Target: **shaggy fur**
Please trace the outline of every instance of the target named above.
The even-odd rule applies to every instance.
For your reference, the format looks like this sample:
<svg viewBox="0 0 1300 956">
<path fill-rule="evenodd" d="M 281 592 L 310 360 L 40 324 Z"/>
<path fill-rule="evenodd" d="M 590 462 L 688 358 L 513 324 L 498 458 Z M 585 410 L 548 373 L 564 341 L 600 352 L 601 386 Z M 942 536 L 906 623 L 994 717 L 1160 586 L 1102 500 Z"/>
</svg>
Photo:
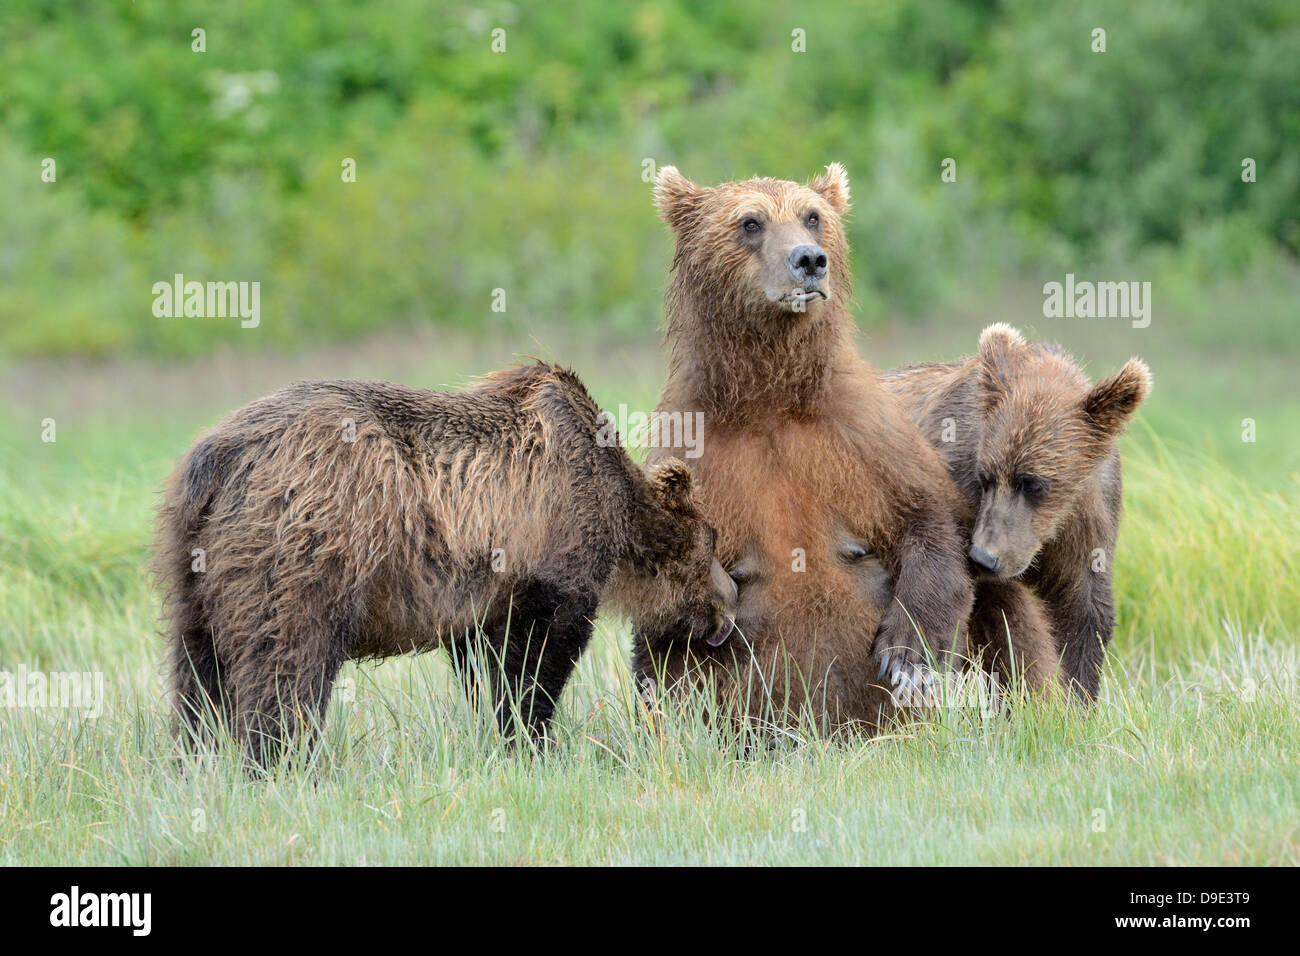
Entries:
<svg viewBox="0 0 1300 956">
<path fill-rule="evenodd" d="M 701 189 L 671 167 L 663 168 L 656 185 L 657 206 L 677 236 L 666 323 L 671 368 L 657 408 L 662 412 L 703 412 L 706 428 L 701 457 L 690 459 L 705 516 L 720 529 L 719 556 L 739 583 L 738 627 L 747 640 L 712 649 L 670 632 L 639 631 L 633 664 L 641 679 L 706 679 L 751 713 L 764 711 L 770 700 L 785 714 L 805 706 L 829 724 L 861 721 L 874 726 L 895 708 L 890 691 L 913 689 L 927 660 L 964 652 L 964 624 L 973 600 L 964 539 L 955 516 L 964 503 L 939 459 L 853 346 L 847 245 L 841 220 L 850 200 L 844 169 L 836 163 L 808 185 L 762 178 Z M 806 245 L 825 257 L 825 276 L 804 281 L 792 263 Z M 748 693 L 751 660 L 769 683 L 760 696 Z M 651 462 L 681 450 L 652 450 Z"/>
<path fill-rule="evenodd" d="M 298 383 L 241 409 L 197 440 L 178 464 L 160 510 L 156 569 L 165 587 L 178 732 L 202 733 L 204 711 L 211 710 L 232 727 L 258 765 L 271 764 L 285 741 L 321 721 L 341 662 L 451 646 L 460 658 L 490 662 L 480 669 L 504 723 L 506 703 L 514 702 L 532 734 L 543 737 L 556 700 L 590 636 L 597 605 L 604 597 L 643 626 L 676 628 L 699 638 L 725 636 L 734 589 L 713 556 L 713 533 L 693 505 L 690 472 L 678 461 L 661 462 L 648 477 L 618 448 L 598 445 L 599 410 L 572 372 L 539 364 L 492 375 L 467 393 L 428 392 L 387 383 L 338 381 Z M 194 549 L 201 549 L 206 569 L 193 571 Z"/>
<path fill-rule="evenodd" d="M 1121 509 L 1121 466 L 1115 440 L 1151 389 L 1150 371 L 1139 359 L 1131 359 L 1119 372 L 1092 387 L 1070 355 L 1057 346 L 1027 343 L 1016 330 L 999 323 L 983 331 L 977 355 L 956 362 L 910 366 L 886 374 L 885 383 L 906 405 L 925 437 L 942 456 L 969 503 L 968 522 L 972 535 L 972 558 L 996 564 L 983 578 L 1001 587 L 1018 580 L 1031 588 L 1044 605 L 1064 675 L 1086 701 L 1097 697 L 1104 654 L 1114 629 L 1111 568 Z"/>
<path fill-rule="evenodd" d="M 1062 687 L 1058 648 L 1054 643 L 1048 610 L 1041 599 L 1026 585 L 1017 580 L 991 581 L 979 580 L 976 584 L 974 605 L 968 623 L 970 656 L 990 673 L 996 673 L 1009 681 L 1018 681 L 1030 693 L 1053 695 Z"/>
</svg>

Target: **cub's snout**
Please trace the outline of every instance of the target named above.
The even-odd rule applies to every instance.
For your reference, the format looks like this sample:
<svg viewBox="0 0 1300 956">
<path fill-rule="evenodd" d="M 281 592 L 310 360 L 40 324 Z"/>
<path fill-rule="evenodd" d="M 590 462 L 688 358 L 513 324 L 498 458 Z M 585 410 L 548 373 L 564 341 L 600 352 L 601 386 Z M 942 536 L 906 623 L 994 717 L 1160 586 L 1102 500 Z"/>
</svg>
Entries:
<svg viewBox="0 0 1300 956">
<path fill-rule="evenodd" d="M 972 545 L 969 554 L 970 559 L 977 569 L 984 572 L 997 573 L 1001 565 L 1001 559 L 978 546 Z"/>
<path fill-rule="evenodd" d="M 735 582 L 715 557 L 712 561 L 710 575 L 714 593 L 714 629 L 706 641 L 710 646 L 717 647 L 724 643 L 731 635 L 735 628 L 735 617 L 738 600 L 738 588 Z"/>
</svg>

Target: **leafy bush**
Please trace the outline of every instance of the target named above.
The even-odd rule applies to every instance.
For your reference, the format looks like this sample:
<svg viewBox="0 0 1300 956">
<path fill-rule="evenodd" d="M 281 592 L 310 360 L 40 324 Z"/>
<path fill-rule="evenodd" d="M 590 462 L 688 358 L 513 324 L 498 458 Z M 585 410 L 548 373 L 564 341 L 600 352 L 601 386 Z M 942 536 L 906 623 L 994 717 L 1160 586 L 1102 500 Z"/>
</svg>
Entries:
<svg viewBox="0 0 1300 956">
<path fill-rule="evenodd" d="M 394 3 L 157 5 L 10 0 L 0 14 L 0 348 L 13 353 L 200 353 L 216 348 L 290 347 L 405 322 L 524 328 L 539 320 L 581 328 L 641 329 L 656 324 L 669 244 L 650 207 L 644 163 L 675 162 L 702 183 L 762 173 L 801 179 L 835 158 L 847 163 L 854 180 L 855 285 L 866 322 L 941 309 L 1034 264 L 1176 256 L 1186 272 L 1246 273 L 1258 259 L 1300 242 L 1300 160 L 1288 145 L 1300 140 L 1300 12 L 1285 0 L 1102 2 L 1082 11 L 1025 2 L 771 5 L 660 3 L 535 5 Z M 179 272 L 192 279 L 261 281 L 264 326 L 249 332 L 226 320 L 153 318 L 151 284 Z M 1089 51 L 1094 26 L 1107 28 L 1107 53 Z M 939 181 L 942 158 L 957 159 L 958 182 Z M 1242 157 L 1257 161 L 1258 183 L 1240 181 Z M 58 182 L 40 181 L 43 158 L 57 160 Z M 356 159 L 357 183 L 342 182 L 340 162 Z M 506 290 L 507 313 L 491 311 L 492 289 Z M 193 29 L 205 29 L 206 53 L 191 50 Z M 505 29 L 506 53 L 491 51 L 494 29 Z M 791 51 L 800 29 L 808 52 Z"/>
</svg>

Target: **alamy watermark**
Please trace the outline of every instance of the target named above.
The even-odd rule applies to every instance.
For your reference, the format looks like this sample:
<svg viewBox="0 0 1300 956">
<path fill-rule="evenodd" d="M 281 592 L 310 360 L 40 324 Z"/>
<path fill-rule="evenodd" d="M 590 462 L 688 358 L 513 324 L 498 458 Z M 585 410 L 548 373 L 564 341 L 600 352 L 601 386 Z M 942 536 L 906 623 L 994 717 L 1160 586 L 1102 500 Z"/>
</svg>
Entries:
<svg viewBox="0 0 1300 956">
<path fill-rule="evenodd" d="M 185 281 L 183 274 L 177 272 L 171 281 L 161 280 L 153 284 L 153 315 L 160 318 L 197 317 L 213 318 L 240 317 L 242 328 L 256 328 L 260 323 L 260 281 Z"/>
<path fill-rule="evenodd" d="M 627 405 L 619 404 L 617 414 L 603 410 L 598 418 L 597 444 L 602 447 L 651 448 L 682 449 L 684 458 L 699 458 L 703 452 L 704 412 L 630 412 Z"/>
<path fill-rule="evenodd" d="M 103 672 L 48 672 L 28 669 L 25 665 L 20 665 L 17 671 L 0 670 L 0 707 L 43 709 L 75 709 L 90 718 L 98 718 L 103 712 Z"/>
<path fill-rule="evenodd" d="M 51 910 L 49 920 L 51 927 L 62 928 L 92 927 L 97 928 L 129 928 L 135 937 L 148 936 L 151 931 L 151 892 L 94 893 L 82 891 L 78 885 L 72 885 L 68 893 L 56 893 L 50 897 Z"/>
<path fill-rule="evenodd" d="M 1043 286 L 1044 301 L 1043 316 L 1050 318 L 1131 318 L 1133 328 L 1147 328 L 1151 322 L 1151 283 L 1134 281 L 1076 281 L 1073 273 L 1067 273 L 1064 283 L 1052 281 Z"/>
<path fill-rule="evenodd" d="M 1006 701 L 997 675 L 976 670 L 938 674 L 930 673 L 928 679 L 918 683 L 904 682 L 903 686 L 890 692 L 890 696 L 895 706 L 902 708 L 933 709 L 945 708 L 978 712 L 979 716 L 986 719 L 998 716 L 1004 708 Z"/>
</svg>

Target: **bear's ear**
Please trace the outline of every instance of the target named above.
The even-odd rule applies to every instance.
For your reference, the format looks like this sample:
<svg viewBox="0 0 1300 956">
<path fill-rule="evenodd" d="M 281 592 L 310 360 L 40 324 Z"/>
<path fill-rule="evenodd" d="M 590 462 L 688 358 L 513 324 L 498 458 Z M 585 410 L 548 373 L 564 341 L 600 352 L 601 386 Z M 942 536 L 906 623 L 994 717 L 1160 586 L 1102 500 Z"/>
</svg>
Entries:
<svg viewBox="0 0 1300 956">
<path fill-rule="evenodd" d="M 696 185 L 681 174 L 675 166 L 667 165 L 661 167 L 655 180 L 654 197 L 655 204 L 663 220 L 675 231 L 679 231 L 694 218 L 699 209 L 700 202 L 707 190 Z"/>
<path fill-rule="evenodd" d="M 981 358 L 993 365 L 1001 364 L 1019 352 L 1026 344 L 1025 340 L 1018 330 L 1006 323 L 995 323 L 983 329 L 979 341 L 979 351 Z"/>
<path fill-rule="evenodd" d="M 1020 332 L 1006 323 L 995 323 L 984 329 L 980 336 L 978 352 L 987 378 L 1000 382 L 1005 380 L 1006 374 L 1016 357 L 1020 355 L 1026 344 Z"/>
<path fill-rule="evenodd" d="M 1094 386 L 1084 400 L 1084 410 L 1094 425 L 1107 436 L 1117 435 L 1123 428 L 1130 417 L 1148 396 L 1152 386 L 1152 378 L 1148 366 L 1138 358 L 1132 358 L 1118 372 Z"/>
<path fill-rule="evenodd" d="M 676 511 L 689 511 L 694 507 L 693 498 L 693 479 L 689 467 L 683 460 L 673 457 L 665 460 L 653 467 L 650 476 L 656 499 L 664 509 Z"/>
<path fill-rule="evenodd" d="M 844 215 L 850 207 L 850 192 L 848 178 L 845 167 L 837 161 L 827 165 L 825 173 L 808 182 L 808 187 L 825 198 L 837 215 Z"/>
</svg>

